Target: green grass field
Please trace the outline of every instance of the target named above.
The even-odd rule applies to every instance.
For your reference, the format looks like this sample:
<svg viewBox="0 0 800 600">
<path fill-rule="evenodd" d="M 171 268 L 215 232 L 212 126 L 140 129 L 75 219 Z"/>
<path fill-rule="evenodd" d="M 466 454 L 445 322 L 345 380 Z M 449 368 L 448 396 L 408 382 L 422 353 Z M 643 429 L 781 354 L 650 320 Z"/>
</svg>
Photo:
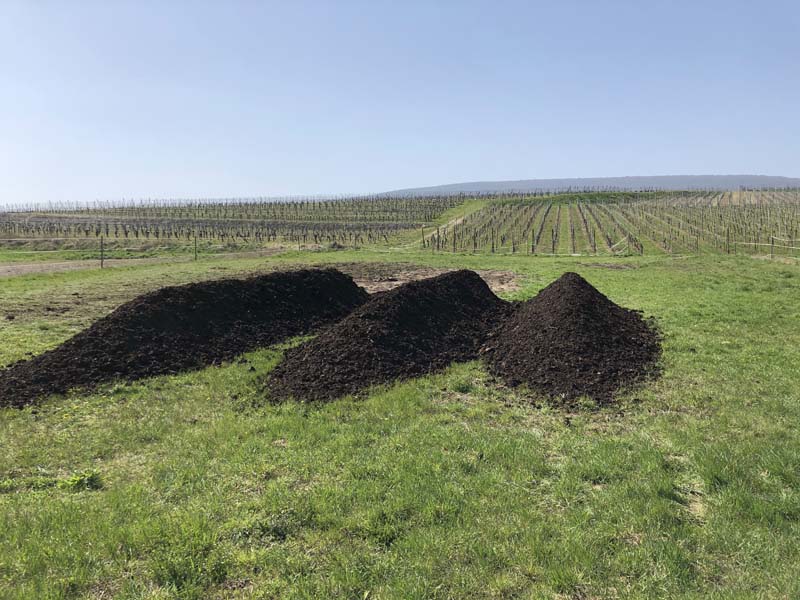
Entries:
<svg viewBox="0 0 800 600">
<path fill-rule="evenodd" d="M 342 399 L 325 405 L 265 404 L 258 382 L 281 357 L 281 348 L 262 349 L 230 364 L 193 373 L 105 387 L 93 394 L 73 393 L 25 410 L 0 409 L 0 598 L 791 598 L 800 597 L 800 277 L 798 266 L 741 257 L 700 256 L 624 258 L 439 255 L 410 249 L 402 251 L 293 252 L 267 258 L 219 259 L 0 278 L 0 365 L 51 348 L 134 295 L 163 285 L 256 272 L 280 264 L 401 260 L 430 266 L 514 270 L 521 288 L 510 297 L 526 299 L 567 270 L 577 271 L 617 303 L 656 316 L 664 335 L 663 377 L 606 408 L 565 409 L 524 398 L 491 382 L 479 363 L 456 365 L 441 374 L 377 389 L 364 400 Z"/>
</svg>

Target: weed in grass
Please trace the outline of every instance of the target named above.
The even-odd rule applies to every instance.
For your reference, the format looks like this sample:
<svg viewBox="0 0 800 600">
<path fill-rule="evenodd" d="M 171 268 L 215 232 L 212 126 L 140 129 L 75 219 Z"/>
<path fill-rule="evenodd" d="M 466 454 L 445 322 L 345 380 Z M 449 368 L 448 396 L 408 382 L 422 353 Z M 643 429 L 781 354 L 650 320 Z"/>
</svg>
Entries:
<svg viewBox="0 0 800 600">
<path fill-rule="evenodd" d="M 85 471 L 76 473 L 65 479 L 58 482 L 58 488 L 71 491 L 89 491 L 98 490 L 103 487 L 102 481 L 100 475 L 97 471 Z"/>
</svg>

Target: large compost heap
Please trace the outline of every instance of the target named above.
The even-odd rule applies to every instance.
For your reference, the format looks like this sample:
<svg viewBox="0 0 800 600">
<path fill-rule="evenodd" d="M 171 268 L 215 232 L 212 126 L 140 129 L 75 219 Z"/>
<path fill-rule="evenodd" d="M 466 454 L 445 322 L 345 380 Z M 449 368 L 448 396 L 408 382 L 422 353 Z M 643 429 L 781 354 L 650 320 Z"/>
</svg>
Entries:
<svg viewBox="0 0 800 600">
<path fill-rule="evenodd" d="M 513 315 L 500 324 L 492 333 L 482 353 L 491 373 L 513 386 L 523 384 L 547 396 L 568 400 L 589 396 L 601 402 L 610 400 L 616 391 L 654 372 L 660 353 L 660 337 L 656 329 L 637 312 L 619 307 L 576 273 L 566 273 L 536 296 L 519 306 Z"/>
<path fill-rule="evenodd" d="M 341 321 L 325 329 L 315 338 L 287 352 L 285 358 L 270 375 L 267 384 L 270 395 L 275 399 L 292 397 L 301 400 L 325 400 L 361 391 L 372 385 L 420 375 L 440 370 L 455 362 L 475 359 L 491 328 L 501 319 L 510 313 L 510 305 L 496 296 L 476 272 L 460 270 L 424 280 L 411 282 L 389 291 L 380 293 Z"/>
<path fill-rule="evenodd" d="M 575 273 L 567 273 L 526 302 L 514 305 L 497 298 L 478 274 L 467 270 L 454 271 L 370 296 L 349 277 L 333 269 L 278 272 L 242 280 L 231 279 L 163 288 L 132 300 L 51 351 L 0 370 L 0 406 L 22 407 L 46 395 L 91 387 L 116 379 L 131 380 L 192 370 L 227 360 L 248 351 L 320 329 L 318 336 L 287 351 L 283 361 L 267 376 L 268 395 L 274 400 L 293 398 L 305 401 L 326 400 L 363 391 L 368 387 L 437 371 L 457 362 L 483 358 L 492 374 L 512 386 L 523 385 L 539 393 L 564 401 L 589 396 L 602 403 L 610 400 L 617 391 L 656 372 L 661 340 L 657 330 L 637 312 L 619 307 Z"/>
<path fill-rule="evenodd" d="M 294 336 L 308 333 L 319 326 L 339 320 L 367 300 L 368 294 L 354 283 L 350 277 L 332 269 L 273 273 L 241 280 L 223 280 L 168 287 L 141 296 L 125 304 L 54 349 L 28 360 L 18 362 L 0 371 L 0 406 L 25 406 L 40 397 L 78 387 L 88 388 L 115 379 L 135 380 L 150 376 L 176 373 L 217 363 L 258 347 L 267 346 Z"/>
</svg>

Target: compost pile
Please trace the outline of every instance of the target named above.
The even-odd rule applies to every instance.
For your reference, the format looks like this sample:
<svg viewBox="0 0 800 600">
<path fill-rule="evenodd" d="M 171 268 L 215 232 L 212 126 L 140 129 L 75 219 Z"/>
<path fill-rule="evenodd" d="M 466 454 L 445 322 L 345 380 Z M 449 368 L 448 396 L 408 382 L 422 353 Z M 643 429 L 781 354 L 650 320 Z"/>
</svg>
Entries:
<svg viewBox="0 0 800 600">
<path fill-rule="evenodd" d="M 660 352 L 660 337 L 654 326 L 643 319 L 640 313 L 618 306 L 576 273 L 567 273 L 545 288 L 535 297 L 521 305 L 512 316 L 494 330 L 482 352 L 491 373 L 513 386 L 523 384 L 548 396 L 565 400 L 588 396 L 599 402 L 611 401 L 614 391 L 654 373 Z"/>
<path fill-rule="evenodd" d="M 51 351 L 0 370 L 0 406 L 24 406 L 43 396 L 79 387 L 88 388 L 118 378 L 129 380 L 196 369 L 230 359 L 241 353 L 311 331 L 319 326 L 339 320 L 367 300 L 368 294 L 348 276 L 332 269 L 273 273 L 241 280 L 222 280 L 163 288 L 130 301 Z"/>
<path fill-rule="evenodd" d="M 287 352 L 284 360 L 271 374 L 267 382 L 270 396 L 274 399 L 293 397 L 299 400 L 326 400 L 361 391 L 373 384 L 386 383 L 440 370 L 455 362 L 475 359 L 491 328 L 510 312 L 510 305 L 496 296 L 476 272 L 460 270 L 423 280 L 407 283 L 392 290 L 376 294 L 366 303 L 340 322 L 325 329 L 315 338 Z"/>
</svg>

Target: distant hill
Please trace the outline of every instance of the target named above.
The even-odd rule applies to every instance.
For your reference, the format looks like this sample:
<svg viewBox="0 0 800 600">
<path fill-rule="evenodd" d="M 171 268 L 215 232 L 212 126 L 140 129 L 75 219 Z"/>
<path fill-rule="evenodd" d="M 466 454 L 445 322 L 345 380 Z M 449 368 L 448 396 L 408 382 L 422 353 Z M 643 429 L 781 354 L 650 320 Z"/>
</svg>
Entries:
<svg viewBox="0 0 800 600">
<path fill-rule="evenodd" d="M 759 175 L 677 175 L 675 176 L 645 176 L 519 180 L 470 182 L 424 187 L 403 189 L 386 192 L 386 195 L 416 195 L 474 193 L 553 191 L 596 189 L 623 190 L 732 190 L 743 188 L 775 188 L 800 187 L 800 178 Z"/>
</svg>

